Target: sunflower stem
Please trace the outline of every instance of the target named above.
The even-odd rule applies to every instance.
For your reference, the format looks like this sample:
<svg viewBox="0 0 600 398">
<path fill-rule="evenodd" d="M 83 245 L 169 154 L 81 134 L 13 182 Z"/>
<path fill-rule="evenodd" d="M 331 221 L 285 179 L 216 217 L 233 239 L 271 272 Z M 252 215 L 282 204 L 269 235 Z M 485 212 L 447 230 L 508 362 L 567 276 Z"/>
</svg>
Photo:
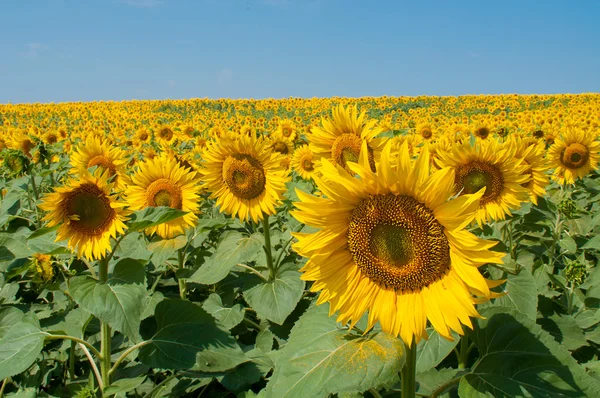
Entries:
<svg viewBox="0 0 600 398">
<path fill-rule="evenodd" d="M 466 335 L 462 335 L 460 339 L 458 357 L 458 368 L 461 370 L 466 369 L 467 361 L 468 363 L 469 345 L 469 339 Z"/>
<path fill-rule="evenodd" d="M 187 287 L 185 279 L 181 278 L 178 278 L 178 282 L 180 297 L 181 299 L 185 300 L 187 295 Z M 185 263 L 185 259 L 183 251 L 180 249 L 178 252 L 178 266 L 179 270 L 183 270 Z"/>
<path fill-rule="evenodd" d="M 405 343 L 405 351 L 406 361 L 401 371 L 402 394 L 402 398 L 415 398 L 416 394 L 416 344 L 413 337 L 411 344 L 409 345 Z"/>
<path fill-rule="evenodd" d="M 276 276 L 276 271 L 274 267 L 272 255 L 271 241 L 270 236 L 270 229 L 269 218 L 267 214 L 264 214 L 263 223 L 263 230 L 265 241 L 264 249 L 266 256 L 267 264 L 269 271 L 269 281 L 273 281 Z"/>
<path fill-rule="evenodd" d="M 106 389 L 110 384 L 111 356 L 111 327 L 105 322 L 101 321 L 101 370 L 102 386 Z M 99 283 L 105 283 L 108 281 L 108 266 L 110 257 L 106 257 L 99 261 Z"/>
</svg>

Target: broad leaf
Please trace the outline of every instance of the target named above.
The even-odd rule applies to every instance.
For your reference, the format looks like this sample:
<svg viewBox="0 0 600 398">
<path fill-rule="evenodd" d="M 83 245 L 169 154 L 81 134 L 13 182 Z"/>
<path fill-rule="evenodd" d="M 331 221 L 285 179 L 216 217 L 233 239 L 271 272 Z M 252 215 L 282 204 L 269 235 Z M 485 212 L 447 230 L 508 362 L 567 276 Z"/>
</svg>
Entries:
<svg viewBox="0 0 600 398">
<path fill-rule="evenodd" d="M 417 346 L 417 360 L 416 371 L 417 373 L 426 372 L 434 368 L 451 353 L 458 343 L 461 338 L 455 333 L 453 333 L 454 341 L 450 341 L 441 336 L 432 328 L 428 328 L 428 332 L 429 336 L 428 340 L 422 340 Z"/>
<path fill-rule="evenodd" d="M 70 291 L 73 298 L 81 307 L 126 336 L 134 342 L 140 342 L 139 328 L 142 314 L 145 307 L 147 294 L 145 283 L 145 269 L 140 262 L 130 259 L 122 259 L 116 265 L 107 283 L 102 283 L 89 276 L 73 277 L 70 281 Z"/>
<path fill-rule="evenodd" d="M 328 305 L 311 307 L 300 319 L 293 328 L 288 342 L 277 356 L 275 370 L 267 386 L 266 396 L 279 398 L 300 397 L 326 397 L 330 394 L 363 392 L 371 388 L 377 389 L 394 383 L 404 362 L 403 345 L 399 339 L 385 333 L 372 332 L 364 336 L 352 333 L 335 322 L 335 318 L 328 316 Z"/>
<path fill-rule="evenodd" d="M 478 321 L 479 326 L 469 335 L 477 346 L 480 356 L 469 374 L 461 379 L 459 389 L 460 397 L 476 397 L 485 396 L 501 398 L 506 397 L 526 396 L 547 397 L 563 396 L 567 397 L 600 396 L 600 384 L 585 373 L 584 369 L 574 360 L 566 349 L 555 342 L 553 338 L 527 317 L 517 312 L 494 313 L 494 309 L 490 309 L 482 314 L 488 318 Z"/>
<path fill-rule="evenodd" d="M 0 310 L 0 379 L 2 379 L 18 374 L 24 371 L 32 365 L 42 350 L 45 338 L 48 334 L 40 330 L 39 322 L 32 312 L 25 314 L 21 311 L 13 307 L 6 307 Z"/>
<path fill-rule="evenodd" d="M 158 207 L 148 207 L 132 214 L 128 223 L 128 230 L 132 232 L 139 231 L 165 223 L 181 217 L 188 212 L 164 206 L 160 206 Z"/>
<path fill-rule="evenodd" d="M 166 299 L 157 304 L 155 314 L 157 325 L 156 333 L 149 339 L 151 343 L 141 348 L 138 357 L 147 366 L 164 369 L 182 369 L 215 372 L 231 369 L 248 360 L 233 337 L 225 330 L 221 329 L 216 323 L 213 317 L 199 306 L 187 301 L 172 299 Z"/>
<path fill-rule="evenodd" d="M 218 294 L 213 293 L 203 302 L 202 308 L 218 320 L 226 329 L 230 329 L 239 324 L 244 319 L 245 311 L 243 306 L 239 304 L 236 304 L 232 307 L 227 307 L 223 305 L 221 298 Z"/>
<path fill-rule="evenodd" d="M 304 281 L 301 280 L 299 272 L 294 270 L 286 270 L 276 277 L 273 281 L 263 282 L 250 288 L 244 292 L 244 298 L 257 313 L 259 317 L 266 319 L 281 325 L 296 306 L 302 296 L 304 288 Z"/>
<path fill-rule="evenodd" d="M 215 252 L 212 256 L 205 260 L 204 264 L 190 277 L 189 281 L 207 285 L 214 284 L 224 279 L 229 273 L 234 266 L 238 263 L 249 261 L 255 256 L 258 251 L 262 250 L 262 241 L 254 236 L 247 237 L 236 231 L 226 231 L 221 236 Z"/>
<path fill-rule="evenodd" d="M 514 308 L 519 312 L 534 320 L 537 316 L 537 291 L 535 279 L 527 268 L 521 268 L 519 275 L 507 275 L 507 282 L 504 288 L 507 294 L 495 300 L 492 306 L 500 306 L 510 308 Z"/>
</svg>

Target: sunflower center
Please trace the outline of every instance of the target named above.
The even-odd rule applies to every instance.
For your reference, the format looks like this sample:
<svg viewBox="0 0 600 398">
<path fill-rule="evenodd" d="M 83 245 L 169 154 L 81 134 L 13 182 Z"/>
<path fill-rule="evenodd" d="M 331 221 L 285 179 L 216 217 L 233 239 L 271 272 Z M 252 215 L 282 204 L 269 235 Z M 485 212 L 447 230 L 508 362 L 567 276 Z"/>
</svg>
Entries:
<svg viewBox="0 0 600 398">
<path fill-rule="evenodd" d="M 266 184 L 266 180 L 263 168 L 259 161 L 249 155 L 243 154 L 232 154 L 223 162 L 223 178 L 226 184 L 234 195 L 239 198 L 250 200 L 258 196 L 264 191 Z"/>
<path fill-rule="evenodd" d="M 490 132 L 490 130 L 486 127 L 482 127 L 478 129 L 477 128 L 476 135 L 479 137 L 483 139 L 485 139 L 489 136 Z"/>
<path fill-rule="evenodd" d="M 281 142 L 276 142 L 273 146 L 272 148 L 274 151 L 285 155 L 289 153 L 288 147 L 285 143 Z"/>
<path fill-rule="evenodd" d="M 583 145 L 579 143 L 572 143 L 562 150 L 560 159 L 564 166 L 570 169 L 577 169 L 583 166 L 588 162 L 589 158 L 589 152 L 587 148 Z"/>
<path fill-rule="evenodd" d="M 423 129 L 421 132 L 421 136 L 426 139 L 428 139 L 432 137 L 432 131 L 429 129 Z"/>
<path fill-rule="evenodd" d="M 311 159 L 304 159 L 302 162 L 302 168 L 307 171 L 313 171 L 314 169 L 314 165 Z"/>
<path fill-rule="evenodd" d="M 481 204 L 485 204 L 494 200 L 501 194 L 504 186 L 504 180 L 501 171 L 494 165 L 477 161 L 472 162 L 458 167 L 456 171 L 455 182 L 457 191 L 462 191 L 462 194 L 472 194 L 477 192 L 482 188 L 486 188 L 485 192 L 480 201 Z"/>
<path fill-rule="evenodd" d="M 100 167 L 104 170 L 108 170 L 110 176 L 114 176 L 115 175 L 117 171 L 115 166 L 112 161 L 111 161 L 103 155 L 99 155 L 90 159 L 87 167 L 90 168 L 96 166 Z"/>
<path fill-rule="evenodd" d="M 292 128 L 288 126 L 283 126 L 281 130 L 283 136 L 288 137 L 290 137 L 292 134 L 293 130 Z"/>
<path fill-rule="evenodd" d="M 355 263 L 367 277 L 378 284 L 400 291 L 412 292 L 419 291 L 440 279 L 450 271 L 449 244 L 444 232 L 444 228 L 426 206 L 411 197 L 388 194 L 372 196 L 362 201 L 351 213 L 348 230 L 348 247 Z"/>
<path fill-rule="evenodd" d="M 52 144 L 57 142 L 58 140 L 57 136 L 53 134 L 48 134 L 46 138 L 47 143 Z"/>
<path fill-rule="evenodd" d="M 151 206 L 155 207 L 160 206 L 167 206 L 172 208 L 181 209 L 182 207 L 182 192 L 179 186 L 169 179 L 165 178 L 160 178 L 149 185 L 146 191 L 147 206 Z"/>
<path fill-rule="evenodd" d="M 163 128 L 159 131 L 159 136 L 160 138 L 168 141 L 172 139 L 173 137 L 173 133 L 171 129 L 167 127 Z"/>
<path fill-rule="evenodd" d="M 70 219 L 74 217 L 78 218 L 70 221 L 70 225 L 79 232 L 86 235 L 97 236 L 102 235 L 115 217 L 116 213 L 110 204 L 110 200 L 104 192 L 94 184 L 87 183 L 74 190 L 66 197 L 65 204 L 65 212 Z"/>
<path fill-rule="evenodd" d="M 345 133 L 341 135 L 334 141 L 331 152 L 333 161 L 337 164 L 343 167 L 346 171 L 351 172 L 347 165 L 347 162 L 358 162 L 361 148 L 362 141 L 360 137 L 354 134 Z M 368 147 L 368 158 L 372 171 L 375 171 L 375 163 L 372 148 Z"/>
</svg>

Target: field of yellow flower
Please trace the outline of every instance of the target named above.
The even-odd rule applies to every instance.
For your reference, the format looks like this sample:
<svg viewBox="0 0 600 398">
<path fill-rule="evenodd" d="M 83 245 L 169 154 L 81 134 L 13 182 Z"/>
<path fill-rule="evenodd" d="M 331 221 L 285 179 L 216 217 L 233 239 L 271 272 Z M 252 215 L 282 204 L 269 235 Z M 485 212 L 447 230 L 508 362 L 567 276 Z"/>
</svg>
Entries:
<svg viewBox="0 0 600 398">
<path fill-rule="evenodd" d="M 597 172 L 600 148 L 600 94 L 437 97 L 381 97 L 267 100 L 174 100 L 18 105 L 0 105 L 0 396 L 115 397 L 441 397 L 600 397 L 600 214 L 600 178 Z"/>
</svg>

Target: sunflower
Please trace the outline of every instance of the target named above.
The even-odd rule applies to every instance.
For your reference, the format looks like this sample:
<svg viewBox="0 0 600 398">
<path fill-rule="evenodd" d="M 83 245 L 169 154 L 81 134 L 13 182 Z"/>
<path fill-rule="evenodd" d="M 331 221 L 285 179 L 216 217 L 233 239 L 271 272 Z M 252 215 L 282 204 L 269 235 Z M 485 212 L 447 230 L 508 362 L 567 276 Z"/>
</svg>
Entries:
<svg viewBox="0 0 600 398">
<path fill-rule="evenodd" d="M 455 194 L 462 195 L 474 193 L 485 187 L 485 192 L 479 202 L 480 206 L 476 216 L 477 222 L 481 225 L 489 220 L 504 220 L 505 216 L 511 214 L 511 209 L 518 209 L 521 203 L 529 198 L 528 190 L 522 185 L 527 184 L 530 175 L 526 173 L 527 169 L 522 160 L 517 158 L 515 145 L 502 145 L 494 139 L 476 141 L 473 145 L 467 140 L 462 143 L 454 145 L 450 151 L 439 151 L 438 156 L 438 166 L 443 167 L 450 167 L 454 170 Z"/>
<path fill-rule="evenodd" d="M 111 249 L 110 238 L 115 238 L 118 233 L 123 233 L 126 227 L 124 223 L 125 218 L 124 204 L 117 201 L 116 196 L 111 194 L 113 183 L 109 182 L 110 172 L 98 169 L 92 174 L 86 169 L 81 169 L 78 173 L 79 177 L 70 179 L 65 186 L 57 188 L 53 192 L 46 195 L 39 207 L 49 212 L 44 218 L 50 228 L 59 225 L 57 233 L 57 241 L 68 240 L 68 245 L 72 250 L 76 250 L 78 257 L 84 257 L 90 260 L 102 258 Z"/>
<path fill-rule="evenodd" d="M 282 135 L 278 134 L 274 134 L 268 137 L 270 141 L 270 145 L 271 150 L 285 156 L 293 154 L 293 142 L 287 138 Z"/>
<path fill-rule="evenodd" d="M 548 151 L 548 157 L 550 166 L 555 168 L 553 177 L 561 184 L 565 183 L 570 184 L 574 183 L 576 179 L 581 178 L 597 168 L 598 165 L 600 144 L 596 139 L 596 135 L 582 129 L 573 127 L 568 129 L 559 137 L 555 141 Z"/>
<path fill-rule="evenodd" d="M 296 126 L 293 121 L 285 119 L 279 122 L 277 127 L 276 134 L 280 135 L 284 137 L 292 142 L 296 139 L 297 135 L 297 130 Z"/>
<path fill-rule="evenodd" d="M 165 206 L 189 212 L 183 216 L 157 226 L 146 229 L 146 233 L 150 235 L 155 233 L 165 239 L 174 237 L 183 234 L 187 229 L 195 226 L 199 217 L 194 213 L 199 213 L 199 196 L 197 192 L 199 181 L 197 173 L 183 166 L 174 158 L 163 155 L 149 159 L 142 163 L 131 178 L 131 184 L 126 191 L 126 200 L 131 210 L 140 210 L 149 207 Z"/>
<path fill-rule="evenodd" d="M 74 153 L 71 154 L 71 163 L 73 167 L 73 172 L 82 169 L 86 169 L 96 166 L 101 169 L 107 171 L 109 176 L 114 184 L 116 190 L 122 190 L 125 186 L 126 181 L 125 174 L 125 167 L 127 160 L 124 152 L 117 147 L 113 147 L 102 139 L 95 136 L 89 136 L 85 142 L 80 144 Z"/>
<path fill-rule="evenodd" d="M 276 154 L 272 154 L 268 147 L 268 142 L 261 137 L 245 136 L 240 136 L 235 139 L 226 136 L 208 144 L 203 153 L 203 163 L 204 186 L 211 192 L 211 198 L 216 198 L 216 202 L 221 211 L 236 216 L 245 221 L 252 219 L 255 223 L 263 219 L 263 213 L 271 215 L 276 213 L 275 207 L 279 202 L 284 191 L 288 173 L 280 164 L 281 158 Z"/>
<path fill-rule="evenodd" d="M 292 167 L 300 177 L 306 180 L 310 180 L 315 172 L 316 166 L 314 161 L 313 154 L 308 145 L 302 145 L 295 150 L 292 157 L 291 164 Z"/>
<path fill-rule="evenodd" d="M 475 304 L 495 296 L 489 289 L 502 282 L 486 280 L 476 268 L 487 263 L 501 263 L 504 254 L 488 250 L 497 243 L 480 239 L 464 229 L 475 217 L 483 191 L 454 198 L 453 171 L 447 167 L 430 175 L 429 152 L 425 149 L 416 161 L 411 161 L 406 142 L 400 149 L 400 156 L 391 156 L 392 143 L 386 144 L 376 173 L 372 172 L 368 159 L 368 149 L 365 142 L 362 147 L 358 163 L 348 163 L 358 178 L 324 159 L 322 170 L 328 181 L 315 177 L 316 184 L 325 197 L 316 197 L 298 190 L 299 201 L 292 214 L 297 220 L 320 230 L 314 233 L 297 233 L 294 249 L 309 260 L 302 269 L 302 280 L 314 281 L 311 291 L 321 291 L 317 304 L 330 302 L 330 312 L 340 311 L 337 320 L 352 327 L 368 311 L 368 330 L 378 321 L 384 331 L 401 337 L 408 345 L 426 337 L 427 319 L 442 336 L 452 340 L 451 329 L 463 335 L 463 325 L 473 328 L 470 317 L 479 317 Z"/>
<path fill-rule="evenodd" d="M 170 126 L 166 125 L 162 125 L 164 126 L 159 126 L 155 131 L 155 137 L 160 143 L 164 143 L 168 144 L 172 142 L 175 138 L 175 134 L 173 130 Z"/>
<path fill-rule="evenodd" d="M 332 110 L 332 119 L 321 119 L 321 126 L 312 129 L 309 138 L 310 145 L 316 159 L 325 158 L 349 171 L 346 162 L 356 162 L 360 153 L 362 142 L 366 140 L 369 151 L 369 160 L 373 171 L 385 140 L 375 137 L 383 131 L 376 120 L 367 121 L 365 111 L 359 114 L 356 107 L 344 107 L 340 105 Z"/>
<path fill-rule="evenodd" d="M 549 184 L 549 179 L 546 173 L 548 169 L 544 155 L 545 153 L 545 145 L 543 141 L 536 138 L 514 140 L 517 147 L 516 157 L 522 160 L 523 164 L 527 167 L 525 173 L 531 177 L 523 185 L 529 192 L 530 200 L 537 206 L 537 198 L 543 196 L 546 192 L 545 187 Z"/>
</svg>

